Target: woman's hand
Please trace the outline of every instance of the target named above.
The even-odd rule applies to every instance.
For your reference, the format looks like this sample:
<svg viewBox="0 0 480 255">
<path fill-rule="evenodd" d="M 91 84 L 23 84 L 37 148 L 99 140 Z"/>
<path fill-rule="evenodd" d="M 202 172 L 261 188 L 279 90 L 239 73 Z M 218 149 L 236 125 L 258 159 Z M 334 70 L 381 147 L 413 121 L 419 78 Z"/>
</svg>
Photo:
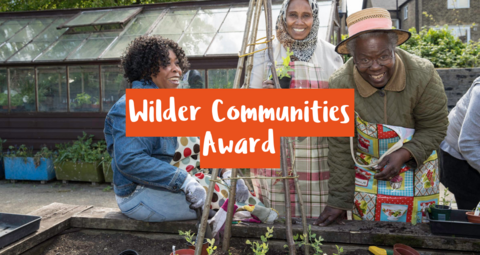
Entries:
<svg viewBox="0 0 480 255">
<path fill-rule="evenodd" d="M 185 179 L 184 191 L 186 196 L 186 200 L 191 203 L 190 208 L 194 209 L 203 207 L 204 204 L 206 200 L 206 192 L 204 188 L 192 177 L 188 173 L 186 180 Z"/>
<path fill-rule="evenodd" d="M 266 80 L 262 82 L 262 88 L 265 89 L 274 89 L 275 87 L 273 80 Z"/>
<path fill-rule="evenodd" d="M 378 180 L 383 180 L 388 181 L 394 177 L 398 175 L 402 167 L 407 161 L 411 159 L 411 155 L 409 151 L 401 147 L 400 149 L 383 158 L 382 160 L 374 169 L 378 170 L 383 169 L 381 172 L 374 175 L 374 178 Z"/>
<path fill-rule="evenodd" d="M 248 198 L 249 194 L 249 191 L 244 181 L 245 180 L 239 179 L 236 184 L 236 201 L 240 203 L 241 203 L 245 202 Z M 229 179 L 227 178 L 231 178 L 232 172 L 230 168 L 226 169 L 222 174 L 222 179 L 228 179 L 223 181 L 230 187 L 231 183 L 231 180 Z"/>
</svg>

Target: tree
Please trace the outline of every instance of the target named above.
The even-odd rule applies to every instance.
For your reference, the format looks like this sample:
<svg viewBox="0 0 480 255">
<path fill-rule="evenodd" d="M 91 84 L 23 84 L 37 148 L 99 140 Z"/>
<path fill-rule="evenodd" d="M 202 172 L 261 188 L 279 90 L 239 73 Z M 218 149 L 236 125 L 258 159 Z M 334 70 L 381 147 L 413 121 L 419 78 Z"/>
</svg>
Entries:
<svg viewBox="0 0 480 255">
<path fill-rule="evenodd" d="M 29 11 L 59 9 L 86 8 L 112 7 L 119 6 L 124 6 L 140 4 L 148 4 L 166 2 L 173 2 L 186 1 L 184 0 L 33 0 L 0 0 L 0 12 L 27 11 Z"/>
</svg>

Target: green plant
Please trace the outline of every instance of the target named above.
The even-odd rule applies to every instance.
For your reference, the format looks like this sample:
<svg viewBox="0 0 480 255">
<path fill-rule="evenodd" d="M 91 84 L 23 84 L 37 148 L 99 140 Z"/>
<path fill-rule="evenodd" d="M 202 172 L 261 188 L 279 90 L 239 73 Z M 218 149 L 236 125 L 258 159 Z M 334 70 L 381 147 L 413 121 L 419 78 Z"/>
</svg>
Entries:
<svg viewBox="0 0 480 255">
<path fill-rule="evenodd" d="M 315 238 L 317 234 L 311 232 L 311 225 L 309 225 L 308 232 L 308 234 L 304 235 L 296 234 L 294 237 L 295 244 L 299 245 L 299 247 L 302 247 L 303 245 L 307 246 L 304 248 L 306 249 L 310 248 L 308 246 L 312 247 L 314 251 L 314 254 L 323 254 L 323 252 L 321 248 L 322 243 L 321 242 L 325 240 L 320 236 L 318 237 L 320 238 Z M 306 241 L 308 237 L 308 244 Z M 285 247 L 289 247 L 286 244 Z"/>
<path fill-rule="evenodd" d="M 24 104 L 22 95 L 20 94 L 16 94 L 12 96 L 11 97 L 11 106 L 20 106 Z"/>
<path fill-rule="evenodd" d="M 190 244 L 193 246 L 195 246 L 195 242 L 194 240 L 195 232 L 194 234 L 191 230 L 187 231 L 184 232 L 184 231 L 179 230 L 179 234 L 180 236 L 184 236 L 185 240 Z"/>
<path fill-rule="evenodd" d="M 291 77 L 288 72 L 290 72 L 294 70 L 290 67 L 291 57 L 294 53 L 290 51 L 290 49 L 291 48 L 287 47 L 287 55 L 286 57 L 282 57 L 283 62 L 281 67 L 276 68 L 277 75 L 279 79 L 281 79 L 285 77 L 290 78 L 292 78 Z M 277 63 L 275 60 L 275 65 L 277 65 Z"/>
<path fill-rule="evenodd" d="M 52 158 L 53 154 L 53 151 L 49 150 L 47 146 L 45 145 L 43 145 L 41 149 L 33 156 L 34 160 L 34 163 L 37 168 L 39 166 L 41 162 L 40 163 L 41 158 Z"/>
<path fill-rule="evenodd" d="M 111 168 L 112 157 L 110 155 L 106 149 L 106 144 L 105 146 L 103 154 L 102 152 L 102 157 L 100 163 L 98 164 L 103 166 L 102 167 L 104 170 L 106 175 L 108 175 Z M 103 144 L 104 143 L 100 144 L 99 149 L 103 149 Z"/>
<path fill-rule="evenodd" d="M 0 106 L 7 106 L 8 104 L 8 95 L 4 93 L 0 93 Z"/>
<path fill-rule="evenodd" d="M 442 201 L 442 205 L 446 205 L 447 201 L 446 199 L 450 194 L 448 188 L 445 188 L 443 194 L 442 199 L 441 197 Z M 451 205 L 451 201 L 449 205 L 450 207 Z"/>
<path fill-rule="evenodd" d="M 272 237 L 273 229 L 275 227 L 269 228 L 267 226 L 267 230 L 266 234 L 261 236 L 261 240 L 262 242 L 260 243 L 256 241 L 250 242 L 252 241 L 248 240 L 247 239 L 246 244 L 251 245 L 251 249 L 252 249 L 255 255 L 259 255 L 266 254 L 268 251 L 268 244 L 267 241 L 269 240 L 267 239 Z"/>
<path fill-rule="evenodd" d="M 408 29 L 412 34 L 411 38 L 404 44 L 399 47 L 411 53 L 431 61 L 436 68 L 459 68 L 476 67 L 480 66 L 480 41 L 475 42 L 471 41 L 467 43 L 463 43 L 460 39 L 454 36 L 449 28 L 446 26 L 431 28 L 424 27 L 417 33 L 415 28 Z"/>
<path fill-rule="evenodd" d="M 91 163 L 96 162 L 101 160 L 104 152 L 106 148 L 106 144 L 104 140 L 102 140 L 96 143 L 93 143 L 93 135 L 88 135 L 83 131 L 83 136 L 79 136 L 77 140 L 73 142 L 73 144 L 68 143 L 64 144 L 57 144 L 55 145 L 58 150 L 58 155 L 55 160 L 55 163 L 60 163 L 70 161 L 74 162 L 74 163 L 78 161 L 86 163 Z"/>
<path fill-rule="evenodd" d="M 333 253 L 333 255 L 340 255 L 343 251 L 343 247 L 338 247 L 340 246 L 336 245 L 337 253 Z"/>
<path fill-rule="evenodd" d="M 6 143 L 7 140 L 5 139 L 6 140 L 2 140 L 0 137 L 0 157 L 2 154 L 3 148 L 3 144 Z"/>
<path fill-rule="evenodd" d="M 207 241 L 209 245 L 209 248 L 208 246 L 207 251 L 209 255 L 213 254 L 213 252 L 218 248 L 213 244 L 215 243 L 215 239 L 213 238 L 211 239 L 207 239 Z"/>
<path fill-rule="evenodd" d="M 91 104 L 91 96 L 89 94 L 85 93 L 79 93 L 81 94 L 77 94 L 76 99 L 75 99 L 78 105 L 80 106 L 86 104 Z"/>
</svg>

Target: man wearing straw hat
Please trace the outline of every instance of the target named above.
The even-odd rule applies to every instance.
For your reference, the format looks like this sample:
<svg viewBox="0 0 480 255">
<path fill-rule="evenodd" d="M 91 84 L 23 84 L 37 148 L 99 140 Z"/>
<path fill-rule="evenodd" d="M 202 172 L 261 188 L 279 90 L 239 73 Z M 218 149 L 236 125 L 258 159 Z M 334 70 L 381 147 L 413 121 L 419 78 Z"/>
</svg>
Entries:
<svg viewBox="0 0 480 255">
<path fill-rule="evenodd" d="M 445 136 L 448 124 L 447 100 L 441 79 L 430 62 L 395 47 L 402 44 L 410 38 L 409 32 L 392 28 L 392 22 L 388 11 L 381 8 L 369 8 L 350 15 L 347 20 L 349 31 L 349 38 L 338 44 L 335 50 L 341 54 L 349 54 L 353 57 L 330 77 L 330 88 L 355 89 L 356 134 L 354 138 L 342 137 L 328 138 L 329 147 L 328 162 L 330 168 L 329 195 L 327 206 L 314 224 L 322 226 L 337 223 L 343 224 L 346 217 L 346 210 L 362 211 L 357 218 L 365 220 L 387 220 L 381 213 L 388 213 L 380 202 L 380 197 L 396 198 L 388 192 L 406 192 L 397 202 L 409 209 L 404 221 L 409 222 L 415 212 L 411 207 L 418 194 L 411 178 L 400 177 L 409 174 L 415 175 L 418 171 L 425 171 L 426 181 L 431 180 L 430 186 L 426 185 L 423 191 L 438 199 L 438 177 L 430 173 L 436 170 L 425 168 L 427 162 L 436 168 L 436 149 Z M 373 199 L 361 203 L 357 202 L 356 173 L 365 180 L 364 195 Z M 397 221 L 407 210 L 394 215 L 387 215 L 389 220 Z M 411 189 L 411 194 L 407 192 L 407 187 Z M 375 185 L 368 186 L 369 181 Z"/>
</svg>

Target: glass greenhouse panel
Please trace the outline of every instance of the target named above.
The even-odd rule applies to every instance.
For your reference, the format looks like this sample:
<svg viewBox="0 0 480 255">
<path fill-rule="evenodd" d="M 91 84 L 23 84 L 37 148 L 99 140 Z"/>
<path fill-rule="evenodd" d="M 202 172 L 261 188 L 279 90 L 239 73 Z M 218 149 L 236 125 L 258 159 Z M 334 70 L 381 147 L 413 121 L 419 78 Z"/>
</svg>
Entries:
<svg viewBox="0 0 480 255">
<path fill-rule="evenodd" d="M 36 61 L 43 61 L 62 60 L 66 58 L 69 54 L 79 46 L 88 35 L 89 34 L 79 34 L 75 35 L 66 35 L 61 38 L 58 42 L 56 42 L 54 46 L 49 49 L 39 57 Z"/>
<path fill-rule="evenodd" d="M 67 94 L 66 71 L 66 67 L 61 66 L 59 67 L 37 67 L 38 88 L 39 112 L 67 112 Z"/>
<path fill-rule="evenodd" d="M 116 9 L 109 12 L 105 15 L 93 23 L 92 25 L 96 24 L 115 23 L 123 23 L 124 21 L 125 20 L 129 18 L 137 12 L 141 10 L 143 8 L 129 8 L 127 9 Z"/>
<path fill-rule="evenodd" d="M 156 9 L 146 10 L 144 9 L 141 14 L 140 14 L 135 17 L 143 17 L 154 16 L 155 18 L 159 16 L 165 9 L 161 8 L 160 9 Z"/>
<path fill-rule="evenodd" d="M 168 14 L 162 19 L 154 30 L 153 29 L 152 35 L 175 34 L 182 34 L 187 28 L 190 24 L 194 15 L 172 15 Z"/>
<path fill-rule="evenodd" d="M 128 46 L 130 42 L 131 42 L 138 36 L 120 36 L 112 45 L 100 58 L 118 58 L 121 56 Z"/>
<path fill-rule="evenodd" d="M 2 43 L 11 37 L 17 32 L 25 26 L 31 20 L 25 19 L 21 20 L 14 20 L 8 21 L 1 25 L 0 28 L 0 43 Z"/>
<path fill-rule="evenodd" d="M 236 69 L 209 69 L 208 72 L 208 88 L 233 88 L 234 78 L 235 80 Z"/>
<path fill-rule="evenodd" d="M 187 56 L 201 55 L 205 55 L 204 54 L 212 40 L 215 34 L 216 33 L 210 33 L 208 34 L 184 34 L 184 35 L 180 41 L 178 42 L 185 52 Z"/>
<path fill-rule="evenodd" d="M 232 33 L 218 33 L 215 37 L 214 42 L 213 40 L 212 44 L 208 50 L 207 54 L 235 54 L 239 52 L 241 48 L 244 34 L 243 32 L 234 32 Z"/>
<path fill-rule="evenodd" d="M 0 61 L 5 61 L 15 53 L 22 48 L 25 44 L 26 43 L 20 42 L 10 42 L 3 44 L 0 48 Z"/>
<path fill-rule="evenodd" d="M 219 31 L 222 32 L 243 32 L 245 29 L 246 22 L 247 16 L 247 11 L 240 11 L 232 12 L 233 11 L 229 12 L 222 26 Z"/>
<path fill-rule="evenodd" d="M 124 34 L 125 35 L 144 35 L 148 30 L 152 24 L 153 24 L 157 17 L 153 16 L 148 16 L 144 17 L 138 17 L 134 20 L 131 22 L 133 22 L 127 29 Z"/>
<path fill-rule="evenodd" d="M 99 57 L 99 56 L 110 44 L 118 35 L 118 33 L 104 33 L 100 34 L 95 34 L 90 37 L 83 45 L 79 47 L 77 51 L 71 55 L 68 59 L 70 60 L 91 59 L 95 59 Z"/>
<path fill-rule="evenodd" d="M 8 110 L 8 97 L 7 78 L 7 69 L 5 68 L 0 68 L 0 112 L 7 112 Z"/>
<path fill-rule="evenodd" d="M 89 25 L 96 20 L 110 11 L 111 10 L 100 10 L 96 11 L 85 11 L 80 14 L 64 25 L 62 26 L 65 27 L 69 27 L 80 26 Z"/>
<path fill-rule="evenodd" d="M 64 23 L 67 19 L 61 18 L 57 20 L 50 26 L 40 35 L 36 38 L 34 40 L 35 42 L 38 41 L 52 42 L 58 39 L 64 32 L 68 30 L 67 28 L 59 29 L 57 29 L 57 27 Z"/>
<path fill-rule="evenodd" d="M 103 111 L 108 112 L 111 108 L 125 93 L 127 88 L 129 88 L 129 84 L 125 79 L 123 75 L 123 69 L 115 65 L 102 65 L 101 71 L 102 83 L 102 93 Z"/>
<path fill-rule="evenodd" d="M 91 66 L 73 66 L 69 68 L 70 99 L 70 112 L 98 112 L 100 107 L 99 100 L 99 69 L 97 65 L 93 65 Z"/>
<path fill-rule="evenodd" d="M 202 14 L 207 13 L 205 14 L 220 13 L 227 13 L 229 11 L 230 7 L 203 7 L 199 10 L 198 14 Z"/>
<path fill-rule="evenodd" d="M 25 68 L 10 68 L 10 83 L 11 105 L 11 112 L 29 112 L 36 111 L 35 102 L 35 81 L 34 68 Z"/>
<path fill-rule="evenodd" d="M 180 40 L 181 34 L 160 34 L 160 36 L 164 37 L 162 38 L 167 38 L 172 40 L 176 42 L 178 42 L 179 38 Z"/>
<path fill-rule="evenodd" d="M 226 16 L 226 13 L 214 13 L 208 14 L 204 13 L 206 14 L 197 14 L 192 21 L 191 25 L 187 28 L 186 33 L 213 33 L 217 32 L 218 29 L 222 23 Z"/>
<path fill-rule="evenodd" d="M 168 15 L 195 15 L 198 11 L 198 9 L 185 9 L 181 8 L 175 9 L 177 8 L 173 8 L 169 11 Z"/>
<path fill-rule="evenodd" d="M 323 26 L 328 27 L 330 19 L 331 13 L 331 6 L 332 2 L 331 1 L 328 1 L 324 2 L 318 2 L 319 9 L 318 18 L 319 16 L 320 26 Z"/>
<path fill-rule="evenodd" d="M 180 88 L 184 88 L 199 89 L 205 88 L 205 70 L 200 70 L 192 69 L 188 71 L 183 75 Z"/>
<path fill-rule="evenodd" d="M 281 6 L 282 5 L 276 5 L 272 6 L 272 21 L 273 31 L 275 31 L 275 28 L 278 16 L 280 12 Z M 266 30 L 265 18 L 265 14 L 262 10 L 262 13 L 259 20 L 259 30 Z"/>
<path fill-rule="evenodd" d="M 53 19 L 45 19 L 43 20 L 37 20 L 33 21 L 24 28 L 9 40 L 9 42 L 21 42 L 26 43 L 30 41 L 47 27 L 52 21 L 53 23 Z"/>
</svg>

